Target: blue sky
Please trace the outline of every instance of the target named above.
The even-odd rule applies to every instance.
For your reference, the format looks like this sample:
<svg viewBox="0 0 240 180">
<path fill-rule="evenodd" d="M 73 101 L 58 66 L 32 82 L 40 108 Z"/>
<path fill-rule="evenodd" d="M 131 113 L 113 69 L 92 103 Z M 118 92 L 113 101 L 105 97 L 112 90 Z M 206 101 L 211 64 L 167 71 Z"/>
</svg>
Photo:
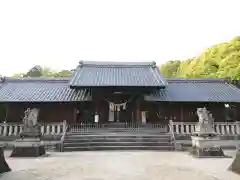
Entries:
<svg viewBox="0 0 240 180">
<path fill-rule="evenodd" d="M 34 65 L 48 66 L 54 69 L 73 69 L 77 65 L 79 60 L 114 61 L 155 61 L 159 64 L 163 63 L 169 60 L 178 59 L 182 60 L 200 54 L 207 47 L 220 42 L 230 40 L 232 37 L 240 34 L 239 12 L 240 0 L 155 0 L 100 0 L 64 0 L 43 0 L 39 1 L 27 0 L 2 0 L 0 3 L 0 59 L 2 63 L 0 67 L 0 74 L 5 75 L 26 71 Z"/>
</svg>

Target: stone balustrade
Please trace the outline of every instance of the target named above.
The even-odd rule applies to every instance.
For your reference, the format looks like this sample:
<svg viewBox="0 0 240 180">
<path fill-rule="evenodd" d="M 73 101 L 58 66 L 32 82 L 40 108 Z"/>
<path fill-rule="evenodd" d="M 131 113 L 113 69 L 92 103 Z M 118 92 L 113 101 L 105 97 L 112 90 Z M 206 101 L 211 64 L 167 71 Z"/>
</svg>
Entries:
<svg viewBox="0 0 240 180">
<path fill-rule="evenodd" d="M 216 133 L 224 135 L 226 134 L 229 135 L 227 134 L 234 135 L 240 135 L 240 122 L 235 122 L 237 123 L 215 123 L 214 126 Z"/>
<path fill-rule="evenodd" d="M 231 123 L 225 122 L 215 122 L 214 124 L 214 128 L 216 132 L 217 133 L 223 135 L 240 135 L 240 122 L 235 122 Z M 176 134 L 192 134 L 195 130 L 196 126 L 196 122 L 176 122 L 172 121 L 170 125 L 172 129 L 172 131 Z"/>
<path fill-rule="evenodd" d="M 67 125 L 65 121 L 64 122 L 48 123 L 39 123 L 39 124 L 41 127 L 41 133 L 44 135 L 60 135 L 64 133 L 66 126 Z M 0 123 L 0 136 L 15 136 L 19 135 L 22 131 L 23 127 L 23 124 L 15 123 Z"/>
<path fill-rule="evenodd" d="M 216 122 L 215 121 L 214 126 L 216 133 L 223 135 L 240 135 L 240 122 L 229 123 L 225 122 Z M 62 135 L 65 131 L 67 124 L 65 120 L 64 122 L 48 123 L 38 123 L 41 127 L 41 133 L 44 135 Z M 169 125 L 171 129 L 171 131 L 175 134 L 184 134 L 188 135 L 192 134 L 195 130 L 196 126 L 196 122 L 176 122 L 172 121 Z M 22 131 L 22 124 L 14 123 L 0 123 L 0 136 L 15 136 L 19 135 Z M 99 127 L 94 127 L 97 128 Z"/>
</svg>

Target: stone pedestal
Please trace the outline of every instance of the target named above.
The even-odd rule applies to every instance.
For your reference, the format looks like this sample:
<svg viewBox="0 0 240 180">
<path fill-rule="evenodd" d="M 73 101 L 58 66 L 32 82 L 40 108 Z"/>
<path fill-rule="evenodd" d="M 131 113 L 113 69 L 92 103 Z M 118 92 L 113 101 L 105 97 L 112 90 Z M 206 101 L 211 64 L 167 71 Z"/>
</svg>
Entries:
<svg viewBox="0 0 240 180">
<path fill-rule="evenodd" d="M 20 135 L 22 139 L 16 140 L 14 146 L 14 148 L 12 152 L 11 157 L 36 157 L 41 156 L 46 154 L 45 150 L 44 145 L 40 139 L 41 135 L 40 126 L 33 126 L 31 127 L 25 126 L 23 127 L 23 131 Z"/>
<path fill-rule="evenodd" d="M 11 170 L 8 165 L 5 159 L 3 147 L 0 147 L 0 174 L 11 171 Z"/>
<path fill-rule="evenodd" d="M 239 149 L 236 154 L 235 158 L 233 162 L 229 168 L 230 171 L 240 174 L 240 149 Z"/>
<path fill-rule="evenodd" d="M 15 142 L 15 145 L 11 155 L 11 157 L 36 157 L 41 156 L 46 154 L 45 150 L 44 145 L 39 138 L 27 138 L 23 139 L 17 140 Z"/>
<path fill-rule="evenodd" d="M 41 131 L 40 126 L 36 126 L 32 127 L 24 126 L 23 129 L 22 133 L 20 133 L 20 137 L 23 138 L 40 138 L 41 136 Z"/>
<path fill-rule="evenodd" d="M 218 144 L 219 140 L 220 140 L 216 135 L 212 134 L 193 134 L 195 135 L 191 136 L 192 142 L 192 150 L 191 154 L 195 156 L 196 157 L 225 157 L 224 153 L 222 149 Z"/>
</svg>

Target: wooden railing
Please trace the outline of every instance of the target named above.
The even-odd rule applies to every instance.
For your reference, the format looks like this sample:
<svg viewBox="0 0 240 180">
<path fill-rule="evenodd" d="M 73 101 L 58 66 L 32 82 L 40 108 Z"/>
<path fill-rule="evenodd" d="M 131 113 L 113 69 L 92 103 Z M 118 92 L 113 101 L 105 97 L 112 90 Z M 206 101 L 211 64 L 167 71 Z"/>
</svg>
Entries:
<svg viewBox="0 0 240 180">
<path fill-rule="evenodd" d="M 222 122 L 224 123 L 216 122 L 214 124 L 214 128 L 216 132 L 217 133 L 223 135 L 240 135 L 240 123 L 238 122 L 232 123 Z M 196 127 L 196 122 L 173 122 L 172 120 L 172 122 L 170 125 L 172 129 L 175 134 L 191 134 L 195 131 Z"/>
<path fill-rule="evenodd" d="M 65 120 L 64 122 L 52 123 L 39 123 L 39 124 L 41 127 L 41 131 L 42 135 L 62 135 L 65 130 L 67 125 Z M 0 123 L 0 136 L 15 136 L 19 135 L 22 131 L 23 129 L 23 125 L 18 123 Z"/>
<path fill-rule="evenodd" d="M 70 124 L 68 130 L 72 133 L 83 132 L 87 132 L 95 130 L 107 129 L 109 130 L 111 129 L 116 130 L 116 129 L 124 131 L 140 131 L 148 129 L 151 130 L 157 130 L 160 132 L 168 132 L 169 128 L 168 125 L 162 124 L 147 124 L 129 123 L 111 124 L 107 123 L 107 124 L 98 123 L 95 123 L 91 124 Z"/>
</svg>

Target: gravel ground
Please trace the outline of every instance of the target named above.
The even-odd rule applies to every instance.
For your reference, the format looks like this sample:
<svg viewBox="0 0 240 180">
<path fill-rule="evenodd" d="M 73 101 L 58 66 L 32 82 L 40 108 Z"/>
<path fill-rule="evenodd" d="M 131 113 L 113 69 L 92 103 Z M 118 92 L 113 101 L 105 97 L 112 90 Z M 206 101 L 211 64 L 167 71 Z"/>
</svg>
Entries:
<svg viewBox="0 0 240 180">
<path fill-rule="evenodd" d="M 102 151 L 100 152 L 81 152 L 51 153 L 49 157 L 31 158 L 9 158 L 9 152 L 5 152 L 7 162 L 12 169 L 12 172 L 6 173 L 1 176 L 0 180 L 239 180 L 240 176 L 226 170 L 234 159 L 230 158 L 219 158 L 197 159 L 190 156 L 185 152 L 166 152 L 144 151 L 125 151 L 121 152 L 113 151 Z M 228 154 L 234 155 L 234 151 L 229 151 Z"/>
</svg>

